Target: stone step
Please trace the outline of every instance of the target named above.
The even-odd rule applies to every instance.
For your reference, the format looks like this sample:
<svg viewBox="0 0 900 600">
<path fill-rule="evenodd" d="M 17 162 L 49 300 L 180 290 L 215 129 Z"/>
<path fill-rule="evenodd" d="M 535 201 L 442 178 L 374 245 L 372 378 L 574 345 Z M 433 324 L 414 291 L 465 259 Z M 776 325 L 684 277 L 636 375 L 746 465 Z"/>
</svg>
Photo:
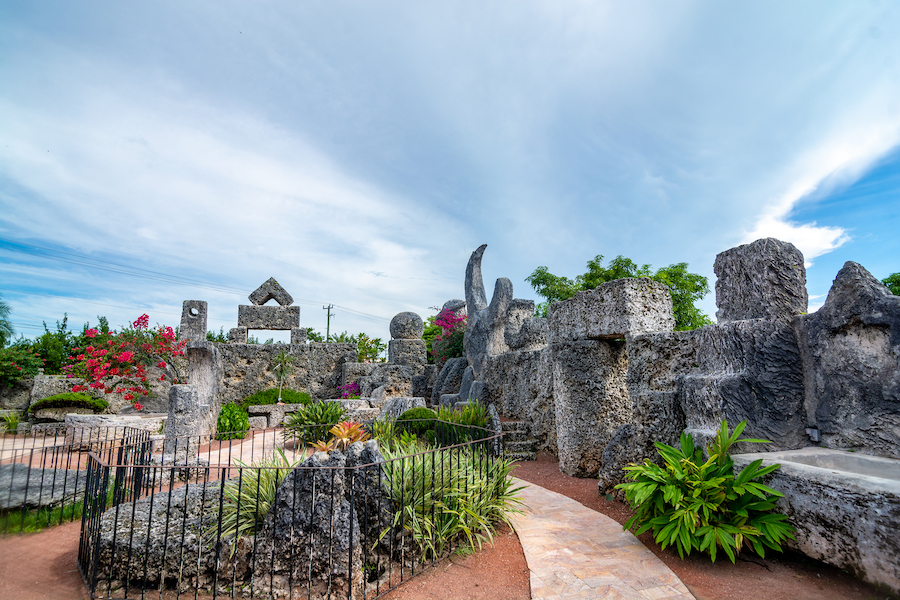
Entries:
<svg viewBox="0 0 900 600">
<path fill-rule="evenodd" d="M 503 431 L 503 438 L 505 442 L 512 442 L 525 441 L 529 439 L 527 431 L 514 430 L 509 431 Z"/>
<path fill-rule="evenodd" d="M 342 420 L 346 421 L 361 422 L 366 422 L 376 420 L 380 413 L 380 408 L 360 408 L 353 410 L 348 410 Z"/>
<path fill-rule="evenodd" d="M 507 460 L 518 461 L 532 461 L 536 460 L 536 452 L 506 452 L 505 456 Z"/>
<path fill-rule="evenodd" d="M 503 431 L 527 431 L 527 424 L 523 421 L 501 421 L 501 427 Z"/>
<path fill-rule="evenodd" d="M 519 453 L 523 452 L 527 453 L 529 452 L 533 453 L 537 444 L 537 440 L 529 439 L 531 440 L 513 441 L 505 441 L 504 446 L 507 453 Z"/>
</svg>

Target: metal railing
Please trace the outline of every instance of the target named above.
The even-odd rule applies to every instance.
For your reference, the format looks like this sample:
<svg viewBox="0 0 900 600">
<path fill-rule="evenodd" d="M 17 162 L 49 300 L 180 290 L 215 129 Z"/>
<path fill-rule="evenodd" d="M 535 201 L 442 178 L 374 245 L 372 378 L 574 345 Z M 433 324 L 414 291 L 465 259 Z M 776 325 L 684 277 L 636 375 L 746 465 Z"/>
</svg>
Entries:
<svg viewBox="0 0 900 600">
<path fill-rule="evenodd" d="M 150 590 L 162 597 L 375 598 L 448 555 L 461 541 L 476 544 L 498 514 L 492 504 L 507 488 L 508 467 L 500 454 L 502 433 L 451 423 L 437 426 L 434 446 L 396 443 L 382 455 L 378 442 L 358 443 L 326 453 L 315 453 L 301 442 L 289 442 L 281 429 L 251 433 L 249 439 L 220 442 L 202 437 L 173 441 L 148 459 L 138 447 L 125 442 L 102 453 L 89 452 L 78 564 L 92 598 L 124 599 L 144 596 Z"/>
</svg>

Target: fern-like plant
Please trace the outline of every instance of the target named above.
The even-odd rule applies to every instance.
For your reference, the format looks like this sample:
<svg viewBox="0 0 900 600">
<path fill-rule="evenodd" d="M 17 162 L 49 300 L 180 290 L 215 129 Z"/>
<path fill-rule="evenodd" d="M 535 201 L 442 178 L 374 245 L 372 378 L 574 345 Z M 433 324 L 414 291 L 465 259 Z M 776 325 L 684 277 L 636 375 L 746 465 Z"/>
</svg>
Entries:
<svg viewBox="0 0 900 600">
<path fill-rule="evenodd" d="M 238 404 L 230 403 L 223 406 L 218 417 L 216 440 L 243 439 L 249 429 L 249 418 L 247 412 Z"/>
<path fill-rule="evenodd" d="M 625 524 L 625 529 L 633 529 L 637 535 L 650 530 L 663 549 L 673 544 L 682 558 L 693 550 L 707 553 L 714 562 L 720 548 L 733 563 L 737 554 L 747 546 L 763 558 L 766 548 L 779 551 L 783 542 L 794 537 L 786 516 L 775 512 L 775 500 L 784 495 L 762 483 L 762 477 L 778 469 L 781 465 L 761 466 L 762 459 L 755 460 L 736 475 L 729 450 L 736 442 L 769 443 L 765 440 L 738 439 L 747 422 L 741 422 L 730 434 L 727 421 L 723 420 L 721 427 L 707 449 L 709 458 L 705 460 L 702 448 L 696 448 L 690 435 L 682 432 L 679 449 L 657 442 L 655 446 L 663 460 L 662 466 L 655 464 L 646 458 L 643 464 L 631 464 L 625 467 L 629 481 L 615 487 L 625 490 L 627 502 L 636 512 Z"/>
</svg>

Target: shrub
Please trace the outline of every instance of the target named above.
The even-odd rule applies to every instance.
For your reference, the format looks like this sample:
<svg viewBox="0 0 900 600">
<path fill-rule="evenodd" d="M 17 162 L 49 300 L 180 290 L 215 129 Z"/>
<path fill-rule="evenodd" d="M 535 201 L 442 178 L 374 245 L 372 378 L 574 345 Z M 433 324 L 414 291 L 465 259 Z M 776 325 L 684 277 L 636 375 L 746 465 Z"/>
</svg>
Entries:
<svg viewBox="0 0 900 600">
<path fill-rule="evenodd" d="M 250 406 L 257 405 L 268 405 L 277 403 L 279 393 L 277 388 L 272 388 L 259 391 L 244 399 L 241 403 L 242 408 L 246 411 Z M 302 404 L 307 405 L 312 402 L 311 396 L 306 392 L 287 389 L 281 389 L 281 401 L 286 404 Z"/>
<path fill-rule="evenodd" d="M 342 408 L 338 402 L 317 402 L 307 405 L 290 415 L 284 429 L 283 434 L 285 440 L 300 440 L 304 444 L 310 443 L 321 440 L 327 442 L 331 437 L 329 430 L 341 421 L 346 411 Z"/>
<path fill-rule="evenodd" d="M 109 405 L 105 400 L 93 398 L 87 394 L 78 392 L 69 392 L 51 396 L 37 401 L 28 408 L 28 411 L 33 413 L 39 410 L 49 408 L 84 408 L 99 412 L 107 409 Z"/>
<path fill-rule="evenodd" d="M 730 435 L 727 423 L 724 419 L 721 427 L 707 449 L 710 458 L 704 461 L 702 449 L 695 447 L 692 437 L 684 432 L 681 436 L 679 449 L 657 442 L 655 446 L 663 460 L 663 465 L 656 465 L 646 458 L 643 464 L 632 464 L 625 467 L 629 481 L 615 487 L 626 491 L 627 501 L 636 512 L 625 524 L 625 529 L 636 529 L 636 535 L 652 529 L 655 540 L 663 547 L 674 545 L 682 558 L 693 550 L 708 553 L 713 563 L 720 547 L 733 562 L 745 544 L 763 558 L 766 547 L 780 552 L 783 540 L 794 537 L 785 515 L 776 513 L 774 500 L 784 495 L 759 482 L 761 478 L 778 469 L 780 465 L 761 467 L 762 459 L 755 460 L 735 476 L 733 462 L 727 451 L 736 442 L 769 443 L 764 440 L 737 439 L 747 424 L 742 421 Z"/>
<path fill-rule="evenodd" d="M 217 422 L 216 440 L 243 439 L 249 429 L 249 420 L 248 413 L 238 404 L 230 403 L 223 406 L 220 412 Z"/>
<path fill-rule="evenodd" d="M 483 542 L 491 540 L 497 523 L 509 523 L 510 515 L 521 512 L 518 494 L 522 487 L 514 487 L 510 474 L 514 464 L 510 461 L 489 457 L 479 450 L 468 448 L 459 453 L 441 452 L 427 453 L 427 447 L 413 440 L 391 449 L 383 449 L 385 481 L 396 508 L 394 526 L 410 531 L 424 558 L 430 555 L 440 558 L 455 542 L 462 541 L 472 550 L 480 548 Z"/>
<path fill-rule="evenodd" d="M 19 426 L 20 414 L 13 412 L 2 416 L 3 423 L 5 432 L 15 434 Z"/>
<path fill-rule="evenodd" d="M 476 400 L 459 410 L 455 410 L 448 407 L 440 407 L 435 415 L 438 421 L 435 425 L 436 438 L 443 445 L 452 445 L 485 438 L 491 435 L 487 428 L 489 420 L 489 415 L 486 407 L 482 405 Z"/>
<path fill-rule="evenodd" d="M 216 527 L 206 531 L 204 535 L 208 542 L 214 542 L 218 530 L 222 538 L 235 540 L 245 535 L 254 535 L 262 526 L 264 520 L 274 500 L 277 489 L 290 471 L 298 463 L 291 463 L 280 448 L 275 447 L 276 454 L 271 458 L 261 460 L 248 465 L 240 461 L 235 461 L 236 465 L 242 468 L 239 476 L 226 481 L 223 487 L 223 504 L 221 530 Z M 233 557 L 237 544 L 232 544 L 231 552 Z"/>
<path fill-rule="evenodd" d="M 415 407 L 404 412 L 397 420 L 397 425 L 401 431 L 406 431 L 420 437 L 424 435 L 429 431 L 433 432 L 435 428 L 435 423 L 436 415 L 435 411 L 425 407 Z"/>
<path fill-rule="evenodd" d="M 27 377 L 32 377 L 37 374 L 44 364 L 44 360 L 29 348 L 20 346 L 12 346 L 5 348 L 0 348 L 0 386 L 7 387 L 12 386 L 15 382 Z"/>
</svg>

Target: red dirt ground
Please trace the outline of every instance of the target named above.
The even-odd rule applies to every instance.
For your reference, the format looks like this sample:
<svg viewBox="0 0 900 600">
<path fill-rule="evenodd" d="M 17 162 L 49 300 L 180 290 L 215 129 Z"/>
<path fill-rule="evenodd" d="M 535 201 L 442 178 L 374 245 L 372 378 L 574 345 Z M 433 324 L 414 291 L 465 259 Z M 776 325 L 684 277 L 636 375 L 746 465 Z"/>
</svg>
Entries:
<svg viewBox="0 0 900 600">
<path fill-rule="evenodd" d="M 754 556 L 733 565 L 726 559 L 713 564 L 696 555 L 682 561 L 677 555 L 662 551 L 647 533 L 639 538 L 676 573 L 699 600 L 880 600 L 897 598 L 860 581 L 840 570 L 793 553 L 760 559 Z M 495 538 L 495 543 L 475 555 L 464 557 L 457 556 L 416 577 L 383 597 L 391 600 L 527 600 L 530 596 L 528 572 L 522 550 L 514 531 L 502 530 Z M 88 598 L 75 562 L 81 524 L 72 522 L 37 534 L 0 537 L 0 599 L 31 600 L 83 600 Z M 563 494 L 622 523 L 631 515 L 626 505 L 598 496 L 596 480 L 567 477 L 559 471 L 555 457 L 541 452 L 537 461 L 518 463 L 515 476 Z"/>
</svg>

